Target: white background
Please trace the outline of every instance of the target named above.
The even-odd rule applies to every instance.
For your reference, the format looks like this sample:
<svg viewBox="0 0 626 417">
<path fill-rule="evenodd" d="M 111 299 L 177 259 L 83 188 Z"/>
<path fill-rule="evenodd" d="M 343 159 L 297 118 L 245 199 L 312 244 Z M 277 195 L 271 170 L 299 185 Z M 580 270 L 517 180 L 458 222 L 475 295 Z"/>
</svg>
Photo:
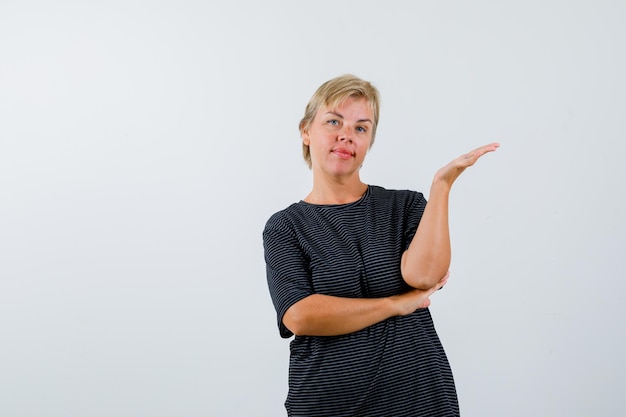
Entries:
<svg viewBox="0 0 626 417">
<path fill-rule="evenodd" d="M 301 157 L 297 126 L 305 105 L 319 84 L 339 74 L 353 73 L 373 82 L 381 90 L 383 103 L 378 137 L 361 173 L 366 182 L 392 188 L 412 188 L 426 193 L 435 170 L 459 154 L 490 141 L 501 141 L 502 147 L 466 172 L 454 187 L 451 204 L 453 251 L 452 277 L 446 289 L 433 297 L 432 313 L 455 374 L 463 416 L 625 416 L 624 393 L 626 368 L 624 256 L 626 225 L 624 220 L 626 133 L 626 6 L 620 0 L 568 1 L 285 1 L 15 1 L 0 2 L 0 415 L 8 417 L 284 416 L 289 341 L 279 337 L 265 279 L 261 233 L 268 216 L 307 195 L 312 177 Z"/>
</svg>

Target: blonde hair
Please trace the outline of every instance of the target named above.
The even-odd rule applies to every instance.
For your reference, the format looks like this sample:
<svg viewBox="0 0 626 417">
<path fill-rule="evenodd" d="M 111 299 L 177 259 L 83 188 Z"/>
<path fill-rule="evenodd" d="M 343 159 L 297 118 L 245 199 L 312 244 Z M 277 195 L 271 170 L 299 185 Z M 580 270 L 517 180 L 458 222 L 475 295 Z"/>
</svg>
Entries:
<svg viewBox="0 0 626 417">
<path fill-rule="evenodd" d="M 380 98 L 378 90 L 369 82 L 350 74 L 346 74 L 332 79 L 324 83 L 318 88 L 309 101 L 306 107 L 304 116 L 299 123 L 300 134 L 307 132 L 320 108 L 323 107 L 334 109 L 341 105 L 345 100 L 351 97 L 365 98 L 371 107 L 373 115 L 373 124 L 371 132 L 372 133 L 370 147 L 373 145 L 379 118 Z M 309 145 L 302 143 L 302 150 L 303 156 L 309 167 L 312 167 Z"/>
</svg>

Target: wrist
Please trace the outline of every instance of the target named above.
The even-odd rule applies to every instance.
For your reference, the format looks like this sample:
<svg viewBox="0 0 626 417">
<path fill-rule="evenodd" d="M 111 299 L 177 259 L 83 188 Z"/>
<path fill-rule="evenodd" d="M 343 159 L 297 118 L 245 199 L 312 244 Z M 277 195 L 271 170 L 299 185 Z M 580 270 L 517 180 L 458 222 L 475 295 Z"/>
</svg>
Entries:
<svg viewBox="0 0 626 417">
<path fill-rule="evenodd" d="M 385 297 L 387 314 L 391 317 L 400 316 L 402 315 L 402 312 L 400 302 L 399 304 L 400 299 L 398 295 L 393 296 Z"/>
<path fill-rule="evenodd" d="M 404 316 L 413 312 L 416 308 L 414 300 L 412 295 L 414 292 L 410 290 L 409 292 L 393 296 L 387 298 L 390 308 L 389 312 L 389 316 L 392 317 Z"/>
<path fill-rule="evenodd" d="M 431 183 L 430 194 L 431 197 L 433 193 L 440 193 L 447 194 L 450 192 L 452 184 L 450 182 L 443 178 L 436 176 Z"/>
</svg>

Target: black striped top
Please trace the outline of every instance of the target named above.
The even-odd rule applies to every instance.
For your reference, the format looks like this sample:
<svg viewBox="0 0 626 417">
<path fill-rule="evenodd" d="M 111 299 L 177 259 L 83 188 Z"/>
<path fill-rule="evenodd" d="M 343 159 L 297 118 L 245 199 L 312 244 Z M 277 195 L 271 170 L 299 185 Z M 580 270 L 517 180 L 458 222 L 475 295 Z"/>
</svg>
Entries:
<svg viewBox="0 0 626 417">
<path fill-rule="evenodd" d="M 303 202 L 296 203 L 273 215 L 267 222 L 263 235 L 269 290 L 277 313 L 280 335 L 286 338 L 293 335 L 282 323 L 282 317 L 290 306 L 309 295 L 316 293 L 345 297 L 375 298 L 398 294 L 408 289 L 400 274 L 400 258 L 413 238 L 426 204 L 423 194 L 412 191 L 389 190 L 370 185 L 365 195 L 356 202 L 340 205 L 316 205 Z M 420 309 L 410 315 L 388 319 L 359 331 L 345 335 L 324 337 L 296 336 L 290 345 L 289 390 L 285 405 L 290 416 L 429 416 L 459 416 L 459 410 L 453 378 L 445 353 L 437 335 L 428 309 Z"/>
</svg>

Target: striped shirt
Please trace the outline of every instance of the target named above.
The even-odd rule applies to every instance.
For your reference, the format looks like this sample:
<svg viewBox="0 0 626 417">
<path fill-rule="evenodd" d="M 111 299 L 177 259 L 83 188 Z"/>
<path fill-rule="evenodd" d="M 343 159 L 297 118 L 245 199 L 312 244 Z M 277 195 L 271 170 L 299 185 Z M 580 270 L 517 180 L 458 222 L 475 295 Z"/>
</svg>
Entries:
<svg viewBox="0 0 626 417">
<path fill-rule="evenodd" d="M 356 202 L 339 205 L 316 205 L 300 201 L 273 215 L 268 221 L 263 233 L 268 285 L 277 314 L 279 333 L 285 339 L 294 335 L 282 323 L 283 316 L 290 306 L 313 293 L 354 298 L 376 298 L 399 294 L 409 288 L 402 278 L 399 260 L 413 238 L 427 202 L 420 192 L 389 190 L 371 185 L 363 197 Z M 285 404 L 289 416 L 429 416 L 459 416 L 457 397 L 451 370 L 428 309 L 420 309 L 409 315 L 390 318 L 361 330 L 341 336 L 296 336 L 290 344 L 289 390 Z"/>
</svg>

